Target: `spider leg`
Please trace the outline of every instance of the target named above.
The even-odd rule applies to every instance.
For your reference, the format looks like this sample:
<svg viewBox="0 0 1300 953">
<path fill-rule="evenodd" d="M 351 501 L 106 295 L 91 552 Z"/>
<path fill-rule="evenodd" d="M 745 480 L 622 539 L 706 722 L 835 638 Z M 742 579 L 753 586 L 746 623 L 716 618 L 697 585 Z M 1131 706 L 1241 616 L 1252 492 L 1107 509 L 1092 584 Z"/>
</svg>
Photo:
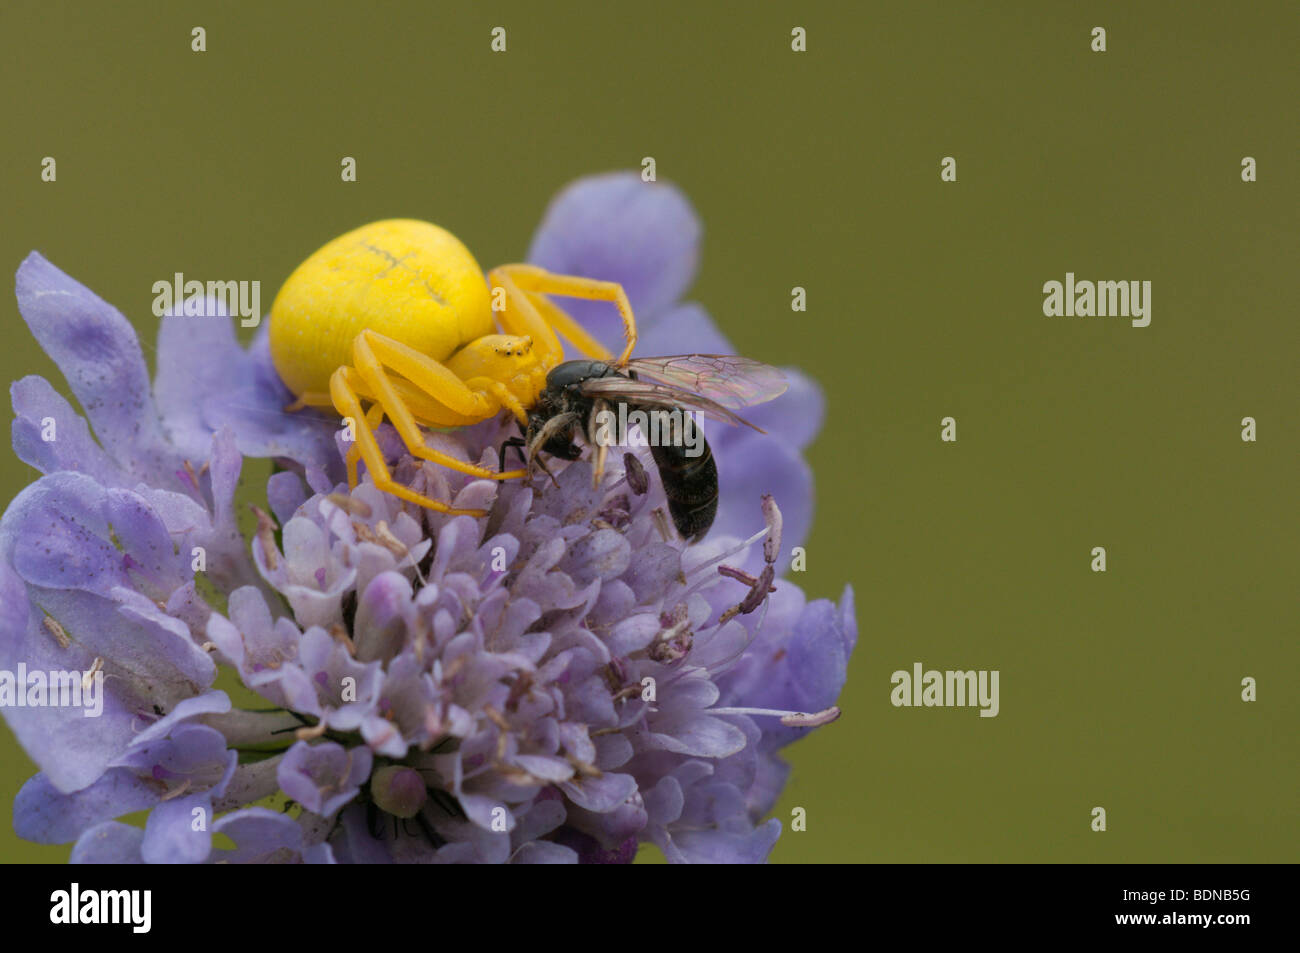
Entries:
<svg viewBox="0 0 1300 953">
<path fill-rule="evenodd" d="M 498 402 L 502 406 L 509 410 L 521 424 L 527 422 L 527 410 L 505 385 L 498 381 L 484 377 L 471 377 L 465 381 L 466 385 L 477 391 L 491 394 Z"/>
<path fill-rule="evenodd" d="M 476 477 L 499 480 L 525 476 L 523 471 L 494 472 L 483 467 L 464 462 L 427 446 L 413 414 L 398 392 L 385 367 L 391 368 L 429 396 L 448 407 L 454 413 L 481 420 L 494 415 L 502 407 L 504 386 L 494 381 L 474 380 L 482 387 L 475 389 L 438 362 L 399 342 L 366 329 L 358 335 L 353 346 L 356 373 L 364 380 L 412 455 Z"/>
<path fill-rule="evenodd" d="M 350 489 L 355 490 L 358 482 L 357 468 L 358 462 L 361 458 L 361 445 L 359 441 L 354 440 L 346 457 L 347 475 Z M 375 402 L 366 413 L 365 421 L 371 432 L 383 421 L 383 408 Z"/>
<path fill-rule="evenodd" d="M 480 422 L 479 418 L 456 413 L 407 381 L 389 374 L 389 379 L 402 403 L 406 405 L 421 427 L 440 429 L 453 429 L 471 425 Z M 354 374 L 349 379 L 359 397 L 366 403 L 377 402 L 377 396 L 367 382 L 358 375 Z"/>
<path fill-rule="evenodd" d="M 545 319 L 533 300 L 519 288 L 504 267 L 490 271 L 488 277 L 490 286 L 494 289 L 501 288 L 505 297 L 504 308 L 496 313 L 498 324 L 505 333 L 523 336 L 527 334 L 532 340 L 542 367 L 550 369 L 563 360 L 563 348 L 551 324 Z"/>
<path fill-rule="evenodd" d="M 290 413 L 309 407 L 332 407 L 332 400 L 329 394 L 317 392 L 307 392 L 300 395 L 291 403 L 283 408 L 285 412 Z"/>
<path fill-rule="evenodd" d="M 402 402 L 406 404 L 422 426 L 438 428 L 455 428 L 478 423 L 480 418 L 457 414 L 404 380 L 390 378 Z M 284 407 L 285 413 L 292 413 L 309 407 L 333 409 L 333 400 L 328 392 L 306 392 Z M 363 378 L 353 377 L 351 382 L 359 398 L 366 402 L 376 402 L 376 395 Z M 372 422 L 372 426 L 377 426 L 377 422 Z"/>
<path fill-rule="evenodd" d="M 475 509 L 460 509 L 422 495 L 394 481 L 366 416 L 362 411 L 360 400 L 349 379 L 350 375 L 357 373 L 348 367 L 341 367 L 331 376 L 330 389 L 336 411 L 343 417 L 351 417 L 355 423 L 355 436 L 360 456 L 365 462 L 377 488 L 399 498 L 436 511 L 454 515 L 486 516 L 488 511 Z"/>
<path fill-rule="evenodd" d="M 557 295 L 613 303 L 618 310 L 623 321 L 626 345 L 620 357 L 614 362 L 617 367 L 626 366 L 637 341 L 637 331 L 634 313 L 624 290 L 618 283 L 567 275 L 553 274 L 535 266 L 514 264 L 500 266 L 488 274 L 492 283 L 505 288 L 509 297 L 512 287 L 525 293 L 534 312 L 584 353 L 596 359 L 608 359 L 608 352 L 559 307 L 541 297 L 545 295 Z"/>
<path fill-rule="evenodd" d="M 525 295 L 555 332 L 567 340 L 581 353 L 588 357 L 609 363 L 613 363 L 613 356 L 603 345 L 592 336 L 568 313 L 541 292 L 524 292 Z"/>
</svg>

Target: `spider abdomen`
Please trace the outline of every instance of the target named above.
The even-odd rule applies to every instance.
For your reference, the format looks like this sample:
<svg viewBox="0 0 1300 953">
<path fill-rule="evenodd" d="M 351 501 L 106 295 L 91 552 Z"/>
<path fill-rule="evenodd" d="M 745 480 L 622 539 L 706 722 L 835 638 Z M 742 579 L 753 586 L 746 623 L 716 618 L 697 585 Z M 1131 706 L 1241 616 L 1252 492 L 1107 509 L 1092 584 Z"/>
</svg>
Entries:
<svg viewBox="0 0 1300 953">
<path fill-rule="evenodd" d="M 367 328 L 410 346 L 433 359 L 442 362 L 467 343 L 495 331 L 486 282 L 473 254 L 450 232 L 430 223 L 405 218 L 370 223 L 332 240 L 306 259 L 287 279 L 271 307 L 269 334 L 272 361 L 283 382 L 296 395 L 327 392 L 333 371 L 352 363 L 354 339 Z"/>
</svg>

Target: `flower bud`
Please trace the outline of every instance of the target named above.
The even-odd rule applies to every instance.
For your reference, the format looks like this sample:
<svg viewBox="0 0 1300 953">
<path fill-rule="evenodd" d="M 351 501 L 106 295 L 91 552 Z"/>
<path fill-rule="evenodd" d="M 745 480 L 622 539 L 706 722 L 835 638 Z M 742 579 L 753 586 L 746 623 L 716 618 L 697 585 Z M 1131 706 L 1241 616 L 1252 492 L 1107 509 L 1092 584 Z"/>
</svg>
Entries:
<svg viewBox="0 0 1300 953">
<path fill-rule="evenodd" d="M 376 770 L 371 777 L 370 789 L 373 800 L 380 809 L 397 817 L 407 819 L 414 817 L 425 803 L 427 792 L 423 779 L 413 768 L 397 765 L 389 765 Z"/>
</svg>

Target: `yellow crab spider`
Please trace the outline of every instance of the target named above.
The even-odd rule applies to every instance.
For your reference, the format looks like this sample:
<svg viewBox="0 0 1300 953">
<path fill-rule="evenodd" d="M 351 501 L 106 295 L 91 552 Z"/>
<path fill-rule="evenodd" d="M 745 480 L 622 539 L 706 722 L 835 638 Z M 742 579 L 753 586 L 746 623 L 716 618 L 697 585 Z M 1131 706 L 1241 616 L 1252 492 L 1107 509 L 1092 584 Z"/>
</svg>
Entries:
<svg viewBox="0 0 1300 953">
<path fill-rule="evenodd" d="M 524 426 L 550 371 L 564 359 L 560 336 L 591 359 L 611 361 L 611 354 L 547 296 L 554 295 L 611 302 L 623 318 L 626 345 L 615 366 L 625 366 L 637 341 L 635 318 L 623 288 L 617 283 L 557 274 L 525 264 L 502 265 L 489 272 L 486 280 L 471 252 L 451 233 L 428 222 L 396 218 L 365 225 L 330 241 L 295 269 L 278 293 L 270 313 L 269 342 L 273 365 L 296 399 L 287 409 L 330 407 L 354 425 L 355 441 L 347 457 L 349 485 L 356 486 L 358 459 L 364 460 L 377 487 L 399 498 L 444 513 L 484 516 L 483 510 L 458 509 L 394 482 L 373 432 L 387 416 L 412 455 L 476 477 L 501 480 L 526 476 L 526 470 L 495 471 L 456 459 L 427 446 L 420 426 L 443 428 L 473 424 L 509 410 Z"/>
</svg>

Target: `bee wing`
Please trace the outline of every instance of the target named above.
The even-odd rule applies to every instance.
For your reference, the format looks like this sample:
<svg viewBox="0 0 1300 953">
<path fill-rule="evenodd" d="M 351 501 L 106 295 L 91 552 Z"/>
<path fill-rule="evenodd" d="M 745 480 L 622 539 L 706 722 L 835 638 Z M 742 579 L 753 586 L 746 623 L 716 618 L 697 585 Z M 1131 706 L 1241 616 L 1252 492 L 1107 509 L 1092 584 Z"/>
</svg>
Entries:
<svg viewBox="0 0 1300 953">
<path fill-rule="evenodd" d="M 781 371 L 769 365 L 736 355 L 689 354 L 660 357 L 637 358 L 628 362 L 627 369 L 638 377 L 669 385 L 708 398 L 725 407 L 736 409 L 769 401 L 783 393 L 788 385 Z"/>
<path fill-rule="evenodd" d="M 646 380 L 638 380 L 621 376 L 610 376 L 585 380 L 579 386 L 580 392 L 589 397 L 601 399 L 614 403 L 623 402 L 637 405 L 698 410 L 710 418 L 737 425 L 748 426 L 761 433 L 761 429 L 748 422 L 717 402 L 705 396 L 670 384 Z"/>
</svg>

